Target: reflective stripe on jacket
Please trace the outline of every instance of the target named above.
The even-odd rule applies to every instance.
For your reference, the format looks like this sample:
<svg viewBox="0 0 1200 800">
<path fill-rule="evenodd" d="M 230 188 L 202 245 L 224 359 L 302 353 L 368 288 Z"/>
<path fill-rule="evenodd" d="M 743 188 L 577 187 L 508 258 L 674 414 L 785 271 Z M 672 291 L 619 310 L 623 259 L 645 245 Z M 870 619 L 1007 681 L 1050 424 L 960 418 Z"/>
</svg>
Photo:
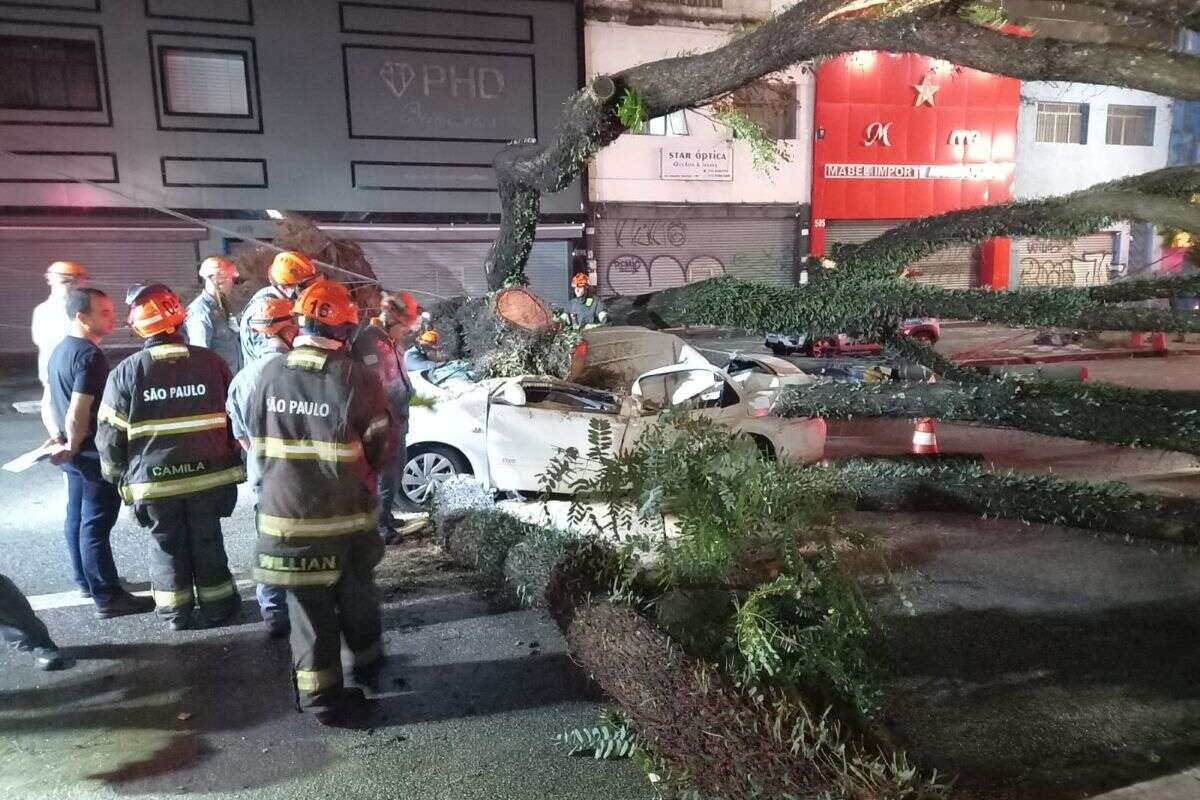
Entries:
<svg viewBox="0 0 1200 800">
<path fill-rule="evenodd" d="M 196 493 L 245 480 L 239 449 L 230 432 L 224 401 L 231 377 L 227 364 L 211 350 L 184 344 L 179 334 L 152 336 L 141 351 L 126 358 L 110 373 L 98 412 L 96 441 L 104 477 L 119 485 L 125 503 L 145 502 Z"/>
<path fill-rule="evenodd" d="M 376 472 L 391 456 L 390 414 L 382 387 L 373 370 L 351 359 L 344 350 L 332 351 L 305 345 L 265 364 L 248 402 L 244 422 L 261 474 L 255 580 L 277 586 L 331 586 L 340 576 L 349 539 L 368 531 L 373 537 L 377 516 Z"/>
</svg>

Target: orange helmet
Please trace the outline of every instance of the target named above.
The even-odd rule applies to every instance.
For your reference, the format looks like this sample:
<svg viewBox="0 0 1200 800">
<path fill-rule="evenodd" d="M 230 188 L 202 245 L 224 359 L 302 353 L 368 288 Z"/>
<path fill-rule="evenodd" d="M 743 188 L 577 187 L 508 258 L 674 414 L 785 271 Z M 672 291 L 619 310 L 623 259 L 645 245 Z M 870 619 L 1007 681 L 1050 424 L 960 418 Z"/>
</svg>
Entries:
<svg viewBox="0 0 1200 800">
<path fill-rule="evenodd" d="M 285 287 L 296 286 L 303 288 L 318 277 L 318 271 L 313 261 L 307 256 L 301 253 L 293 251 L 281 251 L 275 256 L 269 269 L 269 279 L 272 285 L 278 289 Z"/>
<path fill-rule="evenodd" d="M 301 324 L 314 322 L 328 327 L 336 327 L 346 325 L 352 326 L 357 324 L 359 319 L 358 309 L 346 287 L 337 281 L 320 277 L 305 288 L 296 300 L 292 311 L 301 317 Z"/>
<path fill-rule="evenodd" d="M 275 297 L 267 297 L 260 303 L 249 321 L 249 325 L 253 331 L 267 335 L 272 336 L 285 329 L 290 325 L 295 324 L 292 317 L 293 309 L 293 302 L 285 298 Z"/>
<path fill-rule="evenodd" d="M 203 260 L 199 267 L 198 273 L 201 278 L 206 278 L 213 277 L 222 273 L 230 273 L 234 279 L 238 277 L 238 269 L 234 262 L 228 258 L 221 256 L 211 256 Z"/>
<path fill-rule="evenodd" d="M 148 338 L 157 334 L 174 332 L 184 321 L 186 312 L 177 295 L 166 285 L 159 283 L 149 285 L 139 284 L 132 285 L 126 295 L 126 303 L 129 307 L 128 323 L 140 337 Z"/>
<path fill-rule="evenodd" d="M 572 287 L 588 287 L 590 283 L 587 273 L 581 272 L 577 272 L 572 276 L 571 281 Z"/>
<path fill-rule="evenodd" d="M 418 345 L 429 347 L 438 346 L 439 338 L 437 331 L 433 329 L 424 330 L 416 339 Z"/>
<path fill-rule="evenodd" d="M 86 268 L 76 262 L 70 261 L 54 261 L 46 270 L 46 275 L 54 275 L 74 280 L 86 280 L 90 277 Z"/>
<path fill-rule="evenodd" d="M 405 290 L 397 293 L 390 293 L 385 296 L 382 303 L 381 323 L 387 326 L 398 324 L 409 326 L 418 318 L 419 307 L 413 295 Z"/>
</svg>

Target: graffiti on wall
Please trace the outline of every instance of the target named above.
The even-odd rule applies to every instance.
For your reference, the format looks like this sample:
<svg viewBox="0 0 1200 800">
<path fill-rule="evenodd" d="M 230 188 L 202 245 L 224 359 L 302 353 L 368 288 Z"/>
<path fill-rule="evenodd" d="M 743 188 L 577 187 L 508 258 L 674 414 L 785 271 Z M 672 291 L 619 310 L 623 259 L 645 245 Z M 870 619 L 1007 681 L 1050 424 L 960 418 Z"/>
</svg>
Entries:
<svg viewBox="0 0 1200 800">
<path fill-rule="evenodd" d="M 640 255 L 624 254 L 611 259 L 602 269 L 601 279 L 605 282 L 612 294 L 620 296 L 631 296 L 680 286 L 724 275 L 725 268 L 721 260 L 711 255 L 698 255 L 687 261 L 686 265 L 672 255 L 660 255 L 652 258 L 648 263 Z"/>
<path fill-rule="evenodd" d="M 1026 244 L 1027 253 L 1020 258 L 1019 286 L 1086 286 L 1107 283 L 1113 259 L 1112 253 L 1107 251 L 1089 252 L 1075 252 L 1073 240 L 1037 240 Z"/>
<path fill-rule="evenodd" d="M 704 220 L 652 219 L 617 219 L 600 244 L 602 259 L 598 266 L 600 284 L 609 295 L 632 296 L 681 286 L 729 274 L 786 281 L 790 280 L 795 267 L 795 248 L 767 242 L 757 247 L 747 247 L 745 235 L 726 238 L 712 228 L 704 228 Z M 689 229 L 689 225 L 702 227 Z"/>
</svg>

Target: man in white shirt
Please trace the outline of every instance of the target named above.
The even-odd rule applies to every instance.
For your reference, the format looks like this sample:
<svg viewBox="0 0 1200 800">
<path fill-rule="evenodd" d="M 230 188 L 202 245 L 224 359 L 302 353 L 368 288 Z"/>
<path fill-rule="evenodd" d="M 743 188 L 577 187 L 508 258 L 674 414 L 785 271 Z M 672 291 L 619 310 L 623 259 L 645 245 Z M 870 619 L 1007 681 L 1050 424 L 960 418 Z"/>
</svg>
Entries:
<svg viewBox="0 0 1200 800">
<path fill-rule="evenodd" d="M 38 376 L 43 388 L 42 407 L 44 413 L 48 407 L 48 365 L 51 354 L 57 346 L 71 332 L 72 320 L 67 314 L 66 301 L 70 289 L 83 287 L 89 278 L 89 273 L 82 265 L 71 261 L 55 261 L 45 271 L 45 280 L 50 289 L 48 298 L 34 308 L 31 319 L 31 337 L 37 349 L 37 362 Z M 53 426 L 43 413 L 43 420 L 49 430 Z"/>
</svg>

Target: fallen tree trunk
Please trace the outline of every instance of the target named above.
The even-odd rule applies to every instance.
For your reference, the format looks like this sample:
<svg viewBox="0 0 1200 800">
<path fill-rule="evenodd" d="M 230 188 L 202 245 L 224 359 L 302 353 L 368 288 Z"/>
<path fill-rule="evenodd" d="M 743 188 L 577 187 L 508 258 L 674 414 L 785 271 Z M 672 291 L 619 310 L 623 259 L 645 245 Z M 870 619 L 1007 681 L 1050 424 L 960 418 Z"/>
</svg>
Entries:
<svg viewBox="0 0 1200 800">
<path fill-rule="evenodd" d="M 786 389 L 776 401 L 775 411 L 785 417 L 931 417 L 945 421 L 963 421 L 1088 441 L 1127 446 L 1139 446 L 1200 455 L 1200 392 L 1139 390 L 1099 383 L 986 379 L 968 384 L 945 381 L 936 383 L 824 384 Z"/>
<path fill-rule="evenodd" d="M 546 593 L 550 609 L 566 639 L 573 657 L 599 686 L 619 704 L 637 730 L 674 771 L 668 778 L 682 778 L 702 796 L 730 800 L 819 796 L 929 799 L 946 797 L 947 790 L 936 778 L 909 767 L 903 754 L 863 748 L 861 734 L 853 735 L 829 713 L 815 714 L 800 696 L 772 688 L 747 691 L 739 688 L 715 666 L 688 654 L 653 622 L 628 605 L 613 602 L 602 593 L 616 575 L 617 554 L 609 545 L 593 542 L 569 551 L 554 569 Z"/>
<path fill-rule="evenodd" d="M 863 511 L 947 511 L 1113 532 L 1186 544 L 1200 543 L 1200 500 L 1188 497 L 1174 497 L 1138 492 L 1121 483 L 1086 483 L 1012 472 L 990 473 L 977 463 L 960 460 L 924 460 L 852 459 L 831 465 L 843 486 L 843 491 Z"/>
</svg>

